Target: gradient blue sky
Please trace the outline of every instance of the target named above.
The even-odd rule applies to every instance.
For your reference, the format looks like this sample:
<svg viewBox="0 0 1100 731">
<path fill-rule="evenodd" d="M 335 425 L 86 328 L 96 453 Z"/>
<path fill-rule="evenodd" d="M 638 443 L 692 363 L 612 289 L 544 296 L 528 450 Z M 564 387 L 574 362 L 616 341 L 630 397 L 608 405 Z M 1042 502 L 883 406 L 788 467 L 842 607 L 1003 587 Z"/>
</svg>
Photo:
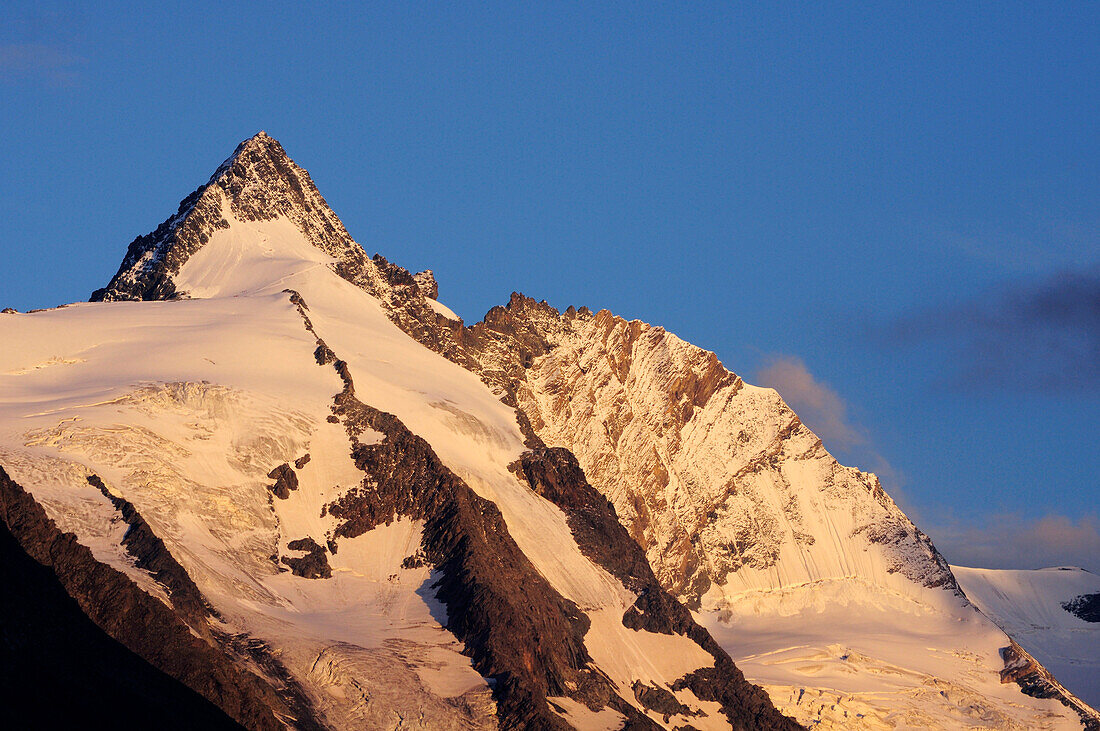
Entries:
<svg viewBox="0 0 1100 731">
<path fill-rule="evenodd" d="M 843 460 L 874 471 L 952 561 L 991 566 L 1073 563 L 1100 568 L 1100 3 L 929 3 L 801 5 L 407 4 L 373 8 L 251 3 L 80 4 L 8 2 L 0 13 L 0 305 L 28 309 L 84 299 L 114 273 L 129 240 L 156 227 L 245 137 L 265 128 L 307 169 L 357 241 L 410 269 L 435 269 L 443 300 L 471 323 L 515 289 L 562 307 L 583 304 L 656 323 L 710 350 L 749 380 L 776 386 Z"/>
</svg>

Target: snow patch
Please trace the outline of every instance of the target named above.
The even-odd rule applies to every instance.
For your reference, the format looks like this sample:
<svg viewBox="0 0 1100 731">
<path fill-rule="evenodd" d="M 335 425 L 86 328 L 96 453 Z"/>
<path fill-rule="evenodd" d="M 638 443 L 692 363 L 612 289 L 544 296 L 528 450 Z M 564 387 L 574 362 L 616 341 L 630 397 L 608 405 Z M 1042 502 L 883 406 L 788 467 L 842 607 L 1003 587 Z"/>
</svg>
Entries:
<svg viewBox="0 0 1100 731">
<path fill-rule="evenodd" d="M 623 728 L 627 720 L 625 716 L 609 708 L 593 711 L 583 704 L 571 698 L 562 696 L 560 697 L 548 697 L 551 708 L 572 725 L 578 731 L 617 731 Z"/>
</svg>

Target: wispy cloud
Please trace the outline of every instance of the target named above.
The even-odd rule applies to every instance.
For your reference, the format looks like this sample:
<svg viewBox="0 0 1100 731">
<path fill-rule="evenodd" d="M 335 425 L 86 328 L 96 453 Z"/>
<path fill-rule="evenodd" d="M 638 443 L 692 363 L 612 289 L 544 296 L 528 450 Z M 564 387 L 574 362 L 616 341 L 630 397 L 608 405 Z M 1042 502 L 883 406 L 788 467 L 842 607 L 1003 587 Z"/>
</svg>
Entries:
<svg viewBox="0 0 1100 731">
<path fill-rule="evenodd" d="M 979 263 L 983 267 L 1026 276 L 1034 273 L 1037 261 L 1052 269 L 1082 269 L 1094 261 L 1097 244 L 1100 239 L 1100 226 L 1096 221 L 1047 219 L 1041 228 L 1026 235 L 1019 230 L 998 228 L 985 225 L 966 231 L 930 231 L 929 236 L 940 245 L 953 249 Z"/>
<path fill-rule="evenodd" d="M 36 80 L 61 85 L 71 84 L 77 80 L 79 67 L 84 63 L 84 59 L 58 46 L 41 43 L 8 43 L 0 45 L 0 78 L 6 81 L 25 80 Z"/>
<path fill-rule="evenodd" d="M 904 473 L 894 467 L 876 448 L 867 430 L 851 418 L 847 402 L 830 386 L 813 375 L 803 361 L 795 355 L 772 354 L 765 357 L 764 364 L 754 374 L 754 383 L 776 389 L 798 416 L 822 441 L 828 449 L 838 453 L 842 461 L 876 474 L 889 494 L 913 519 L 915 507 L 907 498 L 904 489 L 907 479 Z"/>
<path fill-rule="evenodd" d="M 815 377 L 799 357 L 788 355 L 772 355 L 756 373 L 755 380 L 761 385 L 776 389 L 802 420 L 812 430 L 827 444 L 840 448 L 848 448 L 868 442 L 864 430 L 852 423 L 848 415 L 848 406 L 835 390 Z"/>
<path fill-rule="evenodd" d="M 1053 514 L 1038 518 L 1026 518 L 1018 514 L 994 515 L 983 519 L 973 518 L 966 524 L 958 523 L 928 530 L 938 548 L 952 564 L 985 568 L 1040 568 L 1063 565 L 1075 565 L 1100 573 L 1100 519 L 1095 515 L 1086 515 L 1075 520 L 1066 516 Z"/>
<path fill-rule="evenodd" d="M 954 564 L 987 568 L 1040 568 L 1059 565 L 1077 565 L 1100 573 L 1100 517 L 1087 515 L 1076 520 L 1055 514 L 1030 519 L 1019 514 L 975 515 L 965 519 L 927 520 L 917 512 L 905 492 L 906 477 L 878 452 L 868 431 L 851 417 L 847 402 L 831 387 L 814 376 L 803 361 L 796 356 L 775 354 L 767 357 L 763 366 L 755 374 L 755 381 L 761 385 L 775 388 L 808 427 L 821 437 L 826 446 L 840 450 L 842 459 L 877 474 L 890 495 L 914 521 L 932 535 L 938 548 Z"/>
<path fill-rule="evenodd" d="M 928 344 L 946 345 L 947 362 L 942 382 L 955 389 L 990 389 L 1011 388 L 1020 390 L 1076 392 L 1100 388 L 1100 267 L 1084 272 L 1063 272 L 1040 281 L 1022 281 L 959 304 L 925 310 L 897 320 L 879 333 L 892 345 L 916 347 Z"/>
</svg>

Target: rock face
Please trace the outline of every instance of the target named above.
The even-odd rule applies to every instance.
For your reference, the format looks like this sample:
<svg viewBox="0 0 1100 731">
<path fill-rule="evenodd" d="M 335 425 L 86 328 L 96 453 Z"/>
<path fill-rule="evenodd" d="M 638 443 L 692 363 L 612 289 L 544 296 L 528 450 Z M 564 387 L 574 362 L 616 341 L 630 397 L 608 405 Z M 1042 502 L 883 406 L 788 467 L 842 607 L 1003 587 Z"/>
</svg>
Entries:
<svg viewBox="0 0 1100 731">
<path fill-rule="evenodd" d="M 1092 709 L 1068 693 L 1054 677 L 1027 652 L 1014 641 L 1001 651 L 1006 665 L 1001 672 L 1002 683 L 1014 683 L 1020 686 L 1027 695 L 1039 698 L 1055 698 L 1079 715 L 1083 726 L 1088 731 L 1095 731 L 1100 728 L 1100 720 Z"/>
<path fill-rule="evenodd" d="M 53 569 L 32 559 L 9 529 L 7 520 L 17 520 L 9 491 L 15 489 L 0 471 L 0 491 L 4 492 L 5 518 L 0 521 L 0 582 L 5 588 L 0 597 L 0 697 L 3 701 L 5 724 L 12 728 L 85 728 L 92 719 L 107 719 L 125 709 L 126 715 L 144 725 L 170 729 L 241 729 L 224 712 L 193 690 L 150 665 L 95 625 L 66 591 Z"/>
<path fill-rule="evenodd" d="M 133 240 L 119 269 L 107 286 L 92 293 L 91 301 L 160 300 L 188 297 L 187 291 L 178 291 L 175 280 L 184 264 L 207 244 L 216 231 L 227 229 L 226 207 L 236 220 L 250 222 L 287 220 L 294 224 L 310 244 L 334 259 L 334 272 L 378 298 L 396 324 L 415 338 L 444 354 L 457 355 L 449 328 L 436 321 L 443 319 L 427 303 L 420 284 L 409 272 L 376 255 L 373 259 L 354 241 L 314 185 L 308 173 L 293 162 L 277 140 L 262 132 L 242 142 L 206 183 L 182 201 L 176 214 L 161 224 L 154 232 Z M 431 291 L 435 280 L 428 271 L 421 276 L 425 291 Z"/>
<path fill-rule="evenodd" d="M 708 591 L 766 589 L 836 577 L 863 575 L 885 578 L 895 574 L 926 587 L 957 588 L 947 564 L 924 535 L 900 511 L 873 476 L 839 465 L 773 390 L 751 387 L 723 367 L 714 354 L 686 343 L 661 328 L 617 318 L 605 310 L 593 315 L 584 310 L 560 314 L 548 305 L 514 294 L 508 306 L 492 310 L 483 322 L 467 329 L 462 344 L 484 380 L 518 405 L 538 438 L 573 451 L 591 482 L 612 501 L 624 525 L 643 548 L 663 586 L 694 607 Z"/>
<path fill-rule="evenodd" d="M 282 557 L 281 562 L 289 566 L 294 575 L 311 579 L 326 579 L 331 577 L 332 571 L 326 557 L 326 549 L 310 537 L 306 537 L 288 542 L 287 546 L 290 550 L 307 552 L 303 557 Z"/>
<path fill-rule="evenodd" d="M 262 132 L 237 146 L 232 156 L 219 167 L 209 181 L 182 201 L 178 211 L 151 233 L 137 238 L 130 245 L 119 270 L 106 287 L 93 293 L 92 301 L 161 300 L 185 295 L 177 291 L 173 278 L 189 258 L 206 244 L 215 231 L 228 228 L 229 224 L 222 213 L 222 202 L 227 201 L 238 219 L 254 221 L 288 217 L 298 226 L 313 245 L 342 261 L 348 270 L 366 271 L 369 266 L 365 253 L 357 246 L 321 196 L 307 173 L 292 162 L 276 140 Z"/>
<path fill-rule="evenodd" d="M 438 285 L 436 281 L 432 270 L 425 270 L 414 275 L 414 278 L 423 296 L 434 300 L 438 298 Z"/>
<path fill-rule="evenodd" d="M 632 540 L 618 519 L 613 505 L 589 485 L 573 454 L 562 448 L 537 447 L 523 455 L 515 466 L 533 490 L 563 510 L 578 544 L 586 555 L 622 582 L 638 598 L 622 618 L 624 625 L 639 630 L 688 636 L 715 659 L 714 666 L 686 675 L 671 686 L 673 690 L 690 689 L 697 698 L 719 704 L 732 728 L 764 728 L 783 727 L 786 720 L 779 717 L 763 692 L 745 680 L 728 655 L 706 631 L 696 623 L 685 606 L 674 599 L 658 582 L 639 545 Z M 636 681 L 632 687 L 635 697 L 644 707 L 660 714 L 666 722 L 673 716 L 691 717 L 698 714 L 681 704 L 669 690 Z"/>
<path fill-rule="evenodd" d="M 548 697 L 569 697 L 593 709 L 608 707 L 625 716 L 627 728 L 656 728 L 652 721 L 619 696 L 614 683 L 597 670 L 583 642 L 592 625 L 584 612 L 552 587 L 512 539 L 499 508 L 476 493 L 444 465 L 426 441 L 412 433 L 397 417 L 370 407 L 358 399 L 348 364 L 338 359 L 332 364 L 345 386 L 335 399 L 333 412 L 348 433 L 356 466 L 366 474 L 363 484 L 323 509 L 338 520 L 333 538 L 353 538 L 402 516 L 424 522 L 420 560 L 433 565 L 439 576 L 434 585 L 447 609 L 449 630 L 464 641 L 477 671 L 494 679 L 494 695 L 503 727 L 561 729 L 571 727 L 548 706 Z M 715 666 L 677 680 L 672 689 L 689 688 L 698 699 L 718 704 L 733 728 L 786 729 L 798 726 L 778 713 L 759 689 L 747 682 L 724 651 L 655 580 L 638 546 L 629 540 L 616 518 L 613 507 L 588 485 L 573 456 L 562 449 L 524 453 L 517 467 L 533 490 L 565 511 L 580 550 L 639 595 L 643 615 L 634 606 L 622 619 L 625 627 L 687 637 L 714 657 Z M 672 713 L 643 702 L 667 691 L 656 687 L 650 694 L 634 696 L 643 706 L 663 713 L 667 724 L 673 715 L 704 715 L 678 703 Z M 381 443 L 363 444 L 359 438 L 366 430 L 383 435 Z M 318 349 L 331 349 L 318 337 Z M 300 300 L 304 318 L 308 307 Z"/>
<path fill-rule="evenodd" d="M 436 583 L 439 598 L 448 608 L 448 628 L 464 641 L 478 671 L 495 679 L 495 695 L 504 727 L 569 728 L 567 724 L 552 713 L 546 702 L 547 695 L 594 694 L 593 703 L 605 706 L 613 692 L 596 676 L 591 676 L 583 670 L 589 660 L 582 641 L 589 625 L 579 609 L 555 592 L 530 564 L 508 533 L 499 509 L 476 494 L 442 464 L 425 441 L 412 434 L 396 417 L 375 410 L 356 399 L 350 377 L 344 369 L 346 389 L 338 396 L 336 412 L 356 440 L 352 451 L 357 465 L 366 473 L 369 487 L 350 492 L 326 508 L 338 521 L 335 536 L 353 538 L 402 516 L 424 521 L 423 556 L 441 575 Z M 380 444 L 362 445 L 356 438 L 368 427 L 386 436 Z"/>
<path fill-rule="evenodd" d="M 819 652 L 842 641 L 856 644 L 838 659 L 866 654 L 867 673 L 888 673 L 917 658 L 862 642 L 863 626 L 889 620 L 893 611 L 880 608 L 903 596 L 904 613 L 925 605 L 968 622 L 973 613 L 943 556 L 887 495 L 875 476 L 839 464 L 773 390 L 753 387 L 723 367 L 716 356 L 647 323 L 571 308 L 562 313 L 546 304 L 514 293 L 506 306 L 496 308 L 458 337 L 466 362 L 502 399 L 518 408 L 529 446 L 550 445 L 575 458 L 588 481 L 612 503 L 620 523 L 644 553 L 660 585 L 688 606 L 703 611 L 709 627 L 727 637 L 726 648 L 736 654 L 738 616 L 775 613 L 823 623 L 819 638 L 809 642 L 804 662 L 817 663 Z M 968 685 L 978 666 L 1000 671 L 1004 652 L 964 655 L 960 636 L 952 652 L 968 661 L 941 665 L 936 674 L 958 685 L 958 699 L 922 697 L 883 705 L 873 695 L 836 700 L 852 709 L 833 716 L 838 702 L 817 702 L 803 688 L 814 679 L 791 674 L 769 689 L 783 710 L 812 725 L 873 728 L 877 718 L 906 718 L 915 724 L 956 725 L 979 706 L 991 723 L 1010 727 L 1021 722 L 1014 703 Z M 1100 718 L 1032 659 L 1048 682 L 1037 694 L 1034 674 L 1003 675 L 1034 698 L 1054 698 L 1088 724 Z M 817 615 L 829 596 L 853 609 L 830 624 Z M 1011 642 L 986 621 L 980 630 L 993 642 Z M 942 636 L 942 627 L 928 623 L 928 636 Z M 897 622 L 899 634 L 921 624 Z M 603 537 L 586 545 L 613 546 Z M 886 692 L 904 692 L 905 682 Z"/>
<path fill-rule="evenodd" d="M 270 470 L 267 477 L 276 481 L 269 488 L 274 495 L 280 499 L 285 500 L 289 498 L 291 491 L 298 490 L 298 481 L 297 476 L 293 469 L 286 462 Z"/>
</svg>

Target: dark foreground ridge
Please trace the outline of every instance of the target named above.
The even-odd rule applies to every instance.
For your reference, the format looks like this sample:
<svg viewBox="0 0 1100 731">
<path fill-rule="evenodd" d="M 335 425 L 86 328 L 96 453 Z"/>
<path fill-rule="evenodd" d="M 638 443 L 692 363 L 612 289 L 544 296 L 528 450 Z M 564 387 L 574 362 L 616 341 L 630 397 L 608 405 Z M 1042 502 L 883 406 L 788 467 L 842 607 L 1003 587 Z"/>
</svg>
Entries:
<svg viewBox="0 0 1100 731">
<path fill-rule="evenodd" d="M 69 596 L 52 567 L 41 564 L 24 551 L 5 520 L 0 520 L 0 621 L 0 701 L 6 728 L 86 728 L 100 720 L 125 717 L 131 725 L 148 728 L 229 730 L 243 728 L 220 709 L 187 686 L 155 668 L 107 634 L 84 614 L 77 602 Z M 6 497 L 15 489 L 0 468 L 0 488 Z"/>
<path fill-rule="evenodd" d="M 19 551 L 43 570 L 27 569 L 32 576 L 69 596 L 65 603 L 53 588 L 40 595 L 23 591 L 20 583 L 5 583 L 4 630 L 4 644 L 0 652 L 16 652 L 33 638 L 8 618 L 28 611 L 37 604 L 43 617 L 55 613 L 75 635 L 77 646 L 103 646 L 103 640 L 72 615 L 71 610 L 82 612 L 91 625 L 135 658 L 118 660 L 150 678 L 149 693 L 160 693 L 181 708 L 181 713 L 204 714 L 200 706 L 189 712 L 184 708 L 186 697 L 156 678 L 169 676 L 216 706 L 242 727 L 264 731 L 277 731 L 285 727 L 280 718 L 296 719 L 297 728 L 320 729 L 310 717 L 294 710 L 266 681 L 241 667 L 241 658 L 226 654 L 232 651 L 197 635 L 200 631 L 182 620 L 188 601 L 173 610 L 135 585 L 125 574 L 96 560 L 89 549 L 78 542 L 72 533 L 62 533 L 32 496 L 10 478 L 0 466 L 0 526 Z M 140 547 L 150 569 L 167 580 L 174 600 L 171 556 L 158 555 L 155 542 L 143 536 L 139 526 L 136 537 L 126 548 Z M 64 647 L 50 658 L 50 639 L 39 656 L 64 675 L 67 659 Z M 130 515 L 128 537 L 135 535 L 135 525 L 145 525 L 136 514 Z M 17 673 L 29 654 L 20 653 L 20 662 L 3 664 Z M 94 678 L 83 677 L 76 683 L 56 687 L 68 688 L 94 682 Z M 131 691 L 139 694 L 145 690 L 138 683 Z M 119 713 L 117 709 L 112 714 L 93 717 L 103 720 Z M 16 556 L 12 565 L 17 567 L 22 560 Z M 100 673 L 101 681 L 113 673 Z"/>
</svg>

